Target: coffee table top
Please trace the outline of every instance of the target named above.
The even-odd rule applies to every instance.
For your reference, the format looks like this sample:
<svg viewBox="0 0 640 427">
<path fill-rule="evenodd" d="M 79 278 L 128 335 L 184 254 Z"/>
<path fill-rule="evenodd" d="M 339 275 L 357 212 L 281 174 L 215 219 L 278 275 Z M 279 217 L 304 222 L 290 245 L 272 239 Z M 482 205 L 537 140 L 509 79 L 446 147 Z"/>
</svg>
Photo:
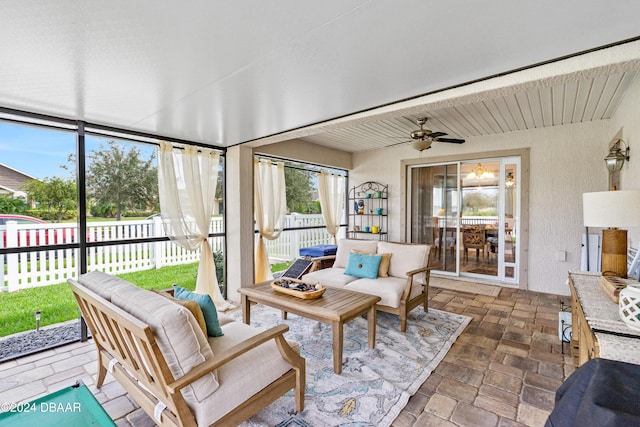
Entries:
<svg viewBox="0 0 640 427">
<path fill-rule="evenodd" d="M 279 309 L 313 317 L 319 316 L 327 320 L 344 322 L 360 314 L 380 301 L 380 297 L 363 293 L 327 287 L 323 295 L 315 299 L 304 299 L 275 291 L 271 286 L 271 280 L 238 289 L 241 295 L 245 295 L 252 301 L 261 303 Z"/>
</svg>

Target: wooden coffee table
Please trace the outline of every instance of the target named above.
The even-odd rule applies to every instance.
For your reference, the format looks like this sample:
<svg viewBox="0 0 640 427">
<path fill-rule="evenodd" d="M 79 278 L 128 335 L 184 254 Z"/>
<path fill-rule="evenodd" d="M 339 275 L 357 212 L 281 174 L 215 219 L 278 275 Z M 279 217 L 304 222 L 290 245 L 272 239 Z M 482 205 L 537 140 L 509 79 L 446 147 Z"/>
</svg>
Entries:
<svg viewBox="0 0 640 427">
<path fill-rule="evenodd" d="M 343 327 L 345 323 L 363 314 L 368 313 L 368 348 L 375 348 L 376 322 L 376 313 L 375 304 L 380 301 L 380 297 L 341 289 L 327 288 L 324 294 L 316 299 L 303 299 L 275 291 L 271 287 L 271 280 L 239 289 L 243 313 L 243 320 L 246 324 L 250 324 L 250 303 L 255 302 L 281 310 L 285 319 L 288 312 L 321 322 L 332 325 L 334 373 L 341 374 L 342 370 L 343 338 Z"/>
</svg>

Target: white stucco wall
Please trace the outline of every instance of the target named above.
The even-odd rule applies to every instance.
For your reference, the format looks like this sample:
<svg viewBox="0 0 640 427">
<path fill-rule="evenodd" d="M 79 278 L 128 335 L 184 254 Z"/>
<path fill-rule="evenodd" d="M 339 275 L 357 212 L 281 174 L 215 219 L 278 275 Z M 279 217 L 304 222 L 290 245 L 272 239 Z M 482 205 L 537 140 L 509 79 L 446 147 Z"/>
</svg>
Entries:
<svg viewBox="0 0 640 427">
<path fill-rule="evenodd" d="M 620 177 L 620 190 L 635 190 L 640 189 L 640 120 L 638 116 L 639 111 L 640 89 L 640 76 L 638 76 L 627 91 L 620 105 L 611 120 L 611 128 L 614 133 L 622 128 L 622 140 L 630 146 L 630 160 L 624 164 Z M 630 228 L 628 231 L 628 244 L 636 248 L 640 247 L 640 228 Z"/>
<path fill-rule="evenodd" d="M 530 148 L 529 241 L 528 253 L 522 248 L 522 255 L 528 257 L 529 270 L 527 274 L 528 290 L 565 295 L 570 293 L 565 283 L 568 270 L 576 270 L 580 268 L 581 236 L 584 231 L 582 223 L 582 192 L 606 190 L 608 175 L 603 161 L 612 133 L 609 121 L 599 121 L 471 138 L 463 145 L 435 143 L 432 149 L 419 153 L 412 149 L 409 144 L 395 148 L 353 154 L 354 167 L 350 172 L 350 185 L 357 185 L 365 181 L 378 181 L 389 184 L 390 240 L 403 240 L 405 231 L 400 229 L 400 215 L 402 203 L 401 190 L 405 183 L 401 182 L 401 160 L 422 157 L 428 164 L 429 158 L 464 153 L 478 153 L 480 159 L 483 152 L 520 148 Z M 566 262 L 555 261 L 555 254 L 561 250 L 567 252 Z"/>
</svg>

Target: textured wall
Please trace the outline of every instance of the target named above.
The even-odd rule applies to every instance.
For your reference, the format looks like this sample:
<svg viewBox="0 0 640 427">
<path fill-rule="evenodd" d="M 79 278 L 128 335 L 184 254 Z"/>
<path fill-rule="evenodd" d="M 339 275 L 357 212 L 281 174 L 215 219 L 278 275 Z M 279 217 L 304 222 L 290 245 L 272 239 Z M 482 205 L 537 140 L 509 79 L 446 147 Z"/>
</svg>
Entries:
<svg viewBox="0 0 640 427">
<path fill-rule="evenodd" d="M 624 164 L 620 178 L 620 190 L 633 190 L 640 189 L 640 124 L 638 102 L 640 99 L 640 77 L 637 77 L 627 92 L 611 121 L 612 133 L 622 128 L 622 138 L 630 146 L 630 160 Z M 633 228 L 628 230 L 629 244 L 636 248 L 640 247 L 640 228 Z"/>
<path fill-rule="evenodd" d="M 437 144 L 430 150 L 419 153 L 407 146 L 354 154 L 354 168 L 350 172 L 350 185 L 356 185 L 369 180 L 380 181 L 389 184 L 390 202 L 390 240 L 404 240 L 404 230 L 400 226 L 401 205 L 406 202 L 401 194 L 405 184 L 401 179 L 401 160 L 422 157 L 427 164 L 430 157 L 443 156 L 459 153 L 481 153 L 489 151 L 529 147 L 531 151 L 529 209 L 529 248 L 521 248 L 521 254 L 528 257 L 529 270 L 526 274 L 530 290 L 566 295 L 570 293 L 565 284 L 568 270 L 576 270 L 580 268 L 581 236 L 584 230 L 582 223 L 582 192 L 606 190 L 607 184 L 607 173 L 602 160 L 606 154 L 607 144 L 613 135 L 608 121 L 600 121 L 471 138 L 464 145 Z M 560 250 L 568 252 L 566 262 L 555 261 L 555 253 Z"/>
</svg>

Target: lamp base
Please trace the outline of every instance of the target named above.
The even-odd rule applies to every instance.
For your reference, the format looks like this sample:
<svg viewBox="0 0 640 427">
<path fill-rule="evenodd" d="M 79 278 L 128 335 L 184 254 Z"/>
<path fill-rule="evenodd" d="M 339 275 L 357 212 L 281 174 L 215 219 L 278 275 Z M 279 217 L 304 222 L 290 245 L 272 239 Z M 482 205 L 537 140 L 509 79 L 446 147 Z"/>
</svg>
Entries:
<svg viewBox="0 0 640 427">
<path fill-rule="evenodd" d="M 627 278 L 627 231 L 614 228 L 602 230 L 602 276 L 615 276 L 623 278 Z"/>
</svg>

